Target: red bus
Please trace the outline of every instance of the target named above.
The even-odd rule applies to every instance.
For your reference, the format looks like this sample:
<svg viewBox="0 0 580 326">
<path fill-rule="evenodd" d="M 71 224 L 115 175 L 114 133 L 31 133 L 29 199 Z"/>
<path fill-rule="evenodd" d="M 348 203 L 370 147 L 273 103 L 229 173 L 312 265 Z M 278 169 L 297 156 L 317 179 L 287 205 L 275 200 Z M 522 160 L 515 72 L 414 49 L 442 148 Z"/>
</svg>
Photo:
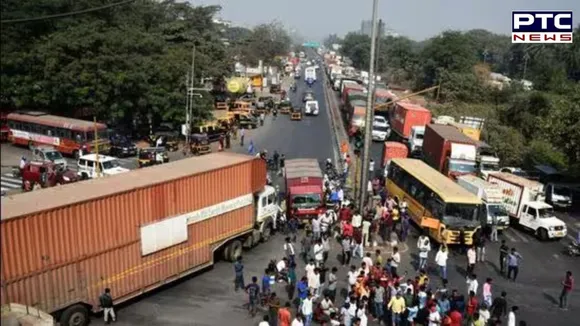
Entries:
<svg viewBox="0 0 580 326">
<path fill-rule="evenodd" d="M 7 115 L 7 121 L 10 132 L 9 138 L 12 144 L 33 147 L 39 145 L 47 145 L 54 146 L 59 152 L 77 157 L 95 150 L 97 145 L 99 152 L 107 153 L 110 148 L 110 143 L 107 128 L 105 124 L 82 120 L 51 115 L 43 112 L 31 111 L 25 112 L 21 111 L 19 112 L 11 113 Z M 98 140 L 95 142 L 95 128 Z"/>
</svg>

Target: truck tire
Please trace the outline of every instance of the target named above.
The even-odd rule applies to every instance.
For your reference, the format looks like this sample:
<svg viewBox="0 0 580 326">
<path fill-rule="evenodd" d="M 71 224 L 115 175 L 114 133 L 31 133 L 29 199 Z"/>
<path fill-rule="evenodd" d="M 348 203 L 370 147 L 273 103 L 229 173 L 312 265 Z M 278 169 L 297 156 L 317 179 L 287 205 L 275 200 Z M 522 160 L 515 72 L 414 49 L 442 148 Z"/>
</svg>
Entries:
<svg viewBox="0 0 580 326">
<path fill-rule="evenodd" d="M 541 229 L 538 229 L 537 234 L 538 238 L 542 241 L 547 241 L 549 239 L 547 230 L 543 228 L 539 228 Z"/>
<path fill-rule="evenodd" d="M 263 242 L 267 242 L 270 239 L 272 231 L 272 224 L 271 222 L 267 222 L 264 226 L 262 230 L 261 239 Z"/>
<path fill-rule="evenodd" d="M 228 246 L 229 250 L 227 259 L 232 262 L 235 262 L 239 256 L 240 257 L 242 255 L 243 249 L 241 241 L 237 240 L 233 240 Z"/>
<path fill-rule="evenodd" d="M 251 233 L 244 239 L 243 248 L 249 249 L 253 247 L 255 243 L 254 235 L 255 234 Z"/>
<path fill-rule="evenodd" d="M 85 326 L 89 324 L 89 312 L 86 306 L 79 304 L 72 306 L 68 308 L 61 314 L 59 319 L 60 325 L 65 326 Z"/>
</svg>

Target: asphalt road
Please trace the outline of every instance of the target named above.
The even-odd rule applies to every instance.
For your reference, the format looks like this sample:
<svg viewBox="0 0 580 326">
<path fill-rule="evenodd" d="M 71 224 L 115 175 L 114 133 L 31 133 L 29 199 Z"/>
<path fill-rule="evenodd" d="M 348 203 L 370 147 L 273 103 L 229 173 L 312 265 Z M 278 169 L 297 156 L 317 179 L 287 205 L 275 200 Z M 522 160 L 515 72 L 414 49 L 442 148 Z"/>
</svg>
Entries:
<svg viewBox="0 0 580 326">
<path fill-rule="evenodd" d="M 580 213 L 557 212 L 557 216 L 567 224 L 568 230 L 568 237 L 559 241 L 541 242 L 525 231 L 515 228 L 509 228 L 499 238 L 506 240 L 508 246 L 516 248 L 523 258 L 517 282 L 510 282 L 504 279 L 499 273 L 499 244 L 495 243 L 489 244 L 487 250 L 488 261 L 477 266 L 476 271 L 481 288 L 487 277 L 493 278 L 494 282 L 493 294 L 499 295 L 503 290 L 507 291 L 510 303 L 520 306 L 520 317 L 531 325 L 578 325 L 578 321 L 574 322 L 574 318 L 580 317 L 580 290 L 575 290 L 569 303 L 570 307 L 569 311 L 562 311 L 556 307 L 561 289 L 561 282 L 566 271 L 572 271 L 576 278 L 580 278 L 580 257 L 571 257 L 567 254 L 566 249 L 571 240 L 580 232 Z M 450 288 L 454 288 L 465 291 L 465 277 L 466 257 L 457 255 L 449 259 L 448 274 Z M 375 172 L 381 169 L 383 142 L 373 142 L 371 148 L 371 157 L 375 162 Z M 409 259 L 415 259 L 416 245 L 415 241 L 409 243 Z M 339 94 L 329 89 L 330 95 L 335 97 L 331 100 L 336 106 L 340 101 Z M 410 274 L 414 275 L 414 268 L 408 265 Z M 434 251 L 431 258 L 435 255 Z"/>
</svg>

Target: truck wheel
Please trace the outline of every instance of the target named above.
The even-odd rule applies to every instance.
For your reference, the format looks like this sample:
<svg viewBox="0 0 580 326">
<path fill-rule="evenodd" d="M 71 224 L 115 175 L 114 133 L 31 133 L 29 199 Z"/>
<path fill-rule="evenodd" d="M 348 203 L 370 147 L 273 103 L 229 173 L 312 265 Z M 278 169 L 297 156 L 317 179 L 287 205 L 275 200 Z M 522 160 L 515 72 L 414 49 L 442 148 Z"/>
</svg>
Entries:
<svg viewBox="0 0 580 326">
<path fill-rule="evenodd" d="M 541 228 L 537 231 L 537 235 L 539 239 L 543 241 L 547 241 L 548 239 L 548 233 L 546 229 Z"/>
<path fill-rule="evenodd" d="M 249 249 L 253 247 L 255 243 L 254 235 L 255 234 L 251 233 L 244 239 L 243 247 L 247 249 Z"/>
<path fill-rule="evenodd" d="M 67 326 L 85 326 L 89 324 L 89 313 L 87 308 L 83 305 L 77 304 L 66 309 L 61 315 L 59 319 L 60 325 Z"/>
<path fill-rule="evenodd" d="M 267 223 L 262 230 L 261 239 L 263 242 L 267 242 L 269 239 L 271 235 L 272 231 L 272 225 L 271 223 Z"/>
<path fill-rule="evenodd" d="M 243 249 L 241 241 L 237 240 L 235 240 L 228 245 L 229 249 L 229 254 L 227 258 L 229 261 L 234 262 L 242 255 Z"/>
</svg>

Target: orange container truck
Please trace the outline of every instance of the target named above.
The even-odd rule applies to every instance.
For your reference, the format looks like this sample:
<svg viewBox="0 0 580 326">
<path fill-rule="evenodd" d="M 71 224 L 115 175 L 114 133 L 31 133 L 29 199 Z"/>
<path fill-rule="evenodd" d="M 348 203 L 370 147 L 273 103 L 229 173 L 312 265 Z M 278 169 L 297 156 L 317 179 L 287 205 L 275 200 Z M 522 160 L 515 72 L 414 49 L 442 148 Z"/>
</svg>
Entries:
<svg viewBox="0 0 580 326">
<path fill-rule="evenodd" d="M 276 215 L 280 209 L 276 202 L 277 195 L 274 188 L 266 185 L 266 167 L 262 159 L 239 154 L 217 153 L 133 171 L 125 174 L 86 181 L 3 198 L 1 212 L 1 260 L 2 304 L 15 303 L 34 306 L 50 313 L 64 325 L 88 325 L 90 311 L 99 311 L 98 298 L 105 288 L 111 289 L 115 304 L 122 302 L 209 266 L 218 258 L 234 260 L 240 255 L 243 247 L 249 248 L 268 238 Z"/>
</svg>

